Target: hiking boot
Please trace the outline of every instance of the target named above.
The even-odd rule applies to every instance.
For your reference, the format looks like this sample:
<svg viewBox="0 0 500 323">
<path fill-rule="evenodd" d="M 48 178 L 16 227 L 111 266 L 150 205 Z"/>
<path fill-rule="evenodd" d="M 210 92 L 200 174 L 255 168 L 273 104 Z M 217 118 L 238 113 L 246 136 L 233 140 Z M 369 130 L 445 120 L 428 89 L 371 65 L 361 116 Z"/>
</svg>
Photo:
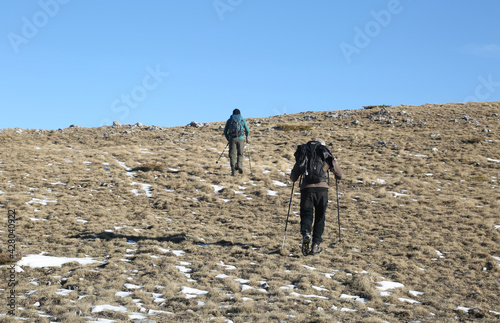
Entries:
<svg viewBox="0 0 500 323">
<path fill-rule="evenodd" d="M 302 252 L 304 256 L 306 256 L 310 254 L 310 248 L 311 236 L 309 232 L 306 232 L 303 236 L 302 248 Z"/>
<path fill-rule="evenodd" d="M 243 169 L 242 168 L 238 168 L 238 170 L 239 174 L 243 174 Z"/>
<path fill-rule="evenodd" d="M 321 253 L 322 252 L 322 248 L 317 243 L 313 243 L 313 244 L 310 254 L 312 255 L 316 255 Z"/>
</svg>

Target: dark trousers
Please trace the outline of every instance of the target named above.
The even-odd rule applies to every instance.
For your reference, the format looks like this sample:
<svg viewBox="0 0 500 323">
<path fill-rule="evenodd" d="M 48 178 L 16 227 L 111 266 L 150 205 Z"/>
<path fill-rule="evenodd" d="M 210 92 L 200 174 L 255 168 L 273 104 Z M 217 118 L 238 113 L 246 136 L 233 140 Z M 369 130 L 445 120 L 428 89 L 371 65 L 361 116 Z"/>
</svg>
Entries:
<svg viewBox="0 0 500 323">
<path fill-rule="evenodd" d="M 321 239 L 324 230 L 325 220 L 325 215 L 328 202 L 328 188 L 305 188 L 301 190 L 300 214 L 301 220 L 300 224 L 301 226 L 301 232 L 303 235 L 307 232 L 312 232 L 312 237 L 313 243 L 320 243 L 324 240 Z M 313 216 L 314 218 L 314 228 L 313 225 Z"/>
<path fill-rule="evenodd" d="M 243 169 L 243 163 L 244 155 L 243 157 L 245 141 L 244 139 L 231 139 L 229 142 L 229 151 L 230 161 L 231 171 L 233 172 L 237 169 Z"/>
</svg>

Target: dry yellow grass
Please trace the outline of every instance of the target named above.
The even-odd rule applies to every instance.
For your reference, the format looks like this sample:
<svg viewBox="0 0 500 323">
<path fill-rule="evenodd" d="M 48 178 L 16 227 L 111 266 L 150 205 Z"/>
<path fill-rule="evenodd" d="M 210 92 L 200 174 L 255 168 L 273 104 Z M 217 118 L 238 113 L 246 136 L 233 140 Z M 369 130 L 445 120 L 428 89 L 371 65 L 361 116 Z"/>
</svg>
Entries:
<svg viewBox="0 0 500 323">
<path fill-rule="evenodd" d="M 200 128 L 178 127 L 155 130 L 125 125 L 119 128 L 67 128 L 56 131 L 0 129 L 0 202 L 4 215 L 1 226 L 2 256 L 7 254 L 7 210 L 17 209 L 16 247 L 23 256 L 42 253 L 59 257 L 91 257 L 100 262 L 88 265 L 71 262 L 59 267 L 29 268 L 17 274 L 17 316 L 29 320 L 82 322 L 98 318 L 126 321 L 137 312 L 159 322 L 223 322 L 227 319 L 237 322 L 287 321 L 292 322 L 347 322 L 500 320 L 500 217 L 500 180 L 499 102 L 387 107 L 392 119 L 378 120 L 377 109 L 313 112 L 246 120 L 253 131 L 250 140 L 252 173 L 246 149 L 243 175 L 231 177 L 220 122 Z M 342 243 L 338 243 L 338 230 L 335 185 L 332 179 L 322 255 L 303 258 L 300 249 L 298 189 L 292 200 L 285 250 L 280 252 L 292 185 L 289 178 L 296 146 L 316 137 L 324 138 L 347 176 L 339 185 Z M 382 280 L 404 284 L 384 296 L 378 288 Z M 106 304 L 126 308 L 126 312 L 96 311 L 94 306 Z M 196 297 L 187 297 L 185 286 L 208 292 Z M 7 297 L 0 297 L 0 313 L 7 313 Z M 0 289 L 6 290 L 7 279 L 0 280 Z M 365 303 L 342 295 L 365 298 Z M 59 289 L 71 290 L 66 296 L 58 293 Z"/>
</svg>

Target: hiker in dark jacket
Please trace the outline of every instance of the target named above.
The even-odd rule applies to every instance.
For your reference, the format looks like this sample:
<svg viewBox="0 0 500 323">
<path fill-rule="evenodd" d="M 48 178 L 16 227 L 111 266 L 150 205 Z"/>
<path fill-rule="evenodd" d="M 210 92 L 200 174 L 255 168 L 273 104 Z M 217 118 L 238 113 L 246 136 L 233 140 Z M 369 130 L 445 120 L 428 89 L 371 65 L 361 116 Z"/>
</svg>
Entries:
<svg viewBox="0 0 500 323">
<path fill-rule="evenodd" d="M 242 117 L 239 109 L 234 109 L 233 113 L 226 123 L 223 134 L 229 142 L 229 151 L 231 171 L 231 175 L 234 176 L 237 170 L 241 175 L 243 172 L 243 157 L 245 142 L 246 140 L 248 143 L 248 137 L 250 132 L 246 122 Z M 233 131 L 233 120 L 240 124 L 239 134 Z"/>
<path fill-rule="evenodd" d="M 318 254 L 322 252 L 320 245 L 325 224 L 325 215 L 328 202 L 328 190 L 329 186 L 327 182 L 326 174 L 328 170 L 332 171 L 337 181 L 343 178 L 343 172 L 331 154 L 325 146 L 325 142 L 321 139 L 313 139 L 310 143 L 318 143 L 324 147 L 320 147 L 322 152 L 331 157 L 325 160 L 323 166 L 323 172 L 318 183 L 308 183 L 303 179 L 300 187 L 301 195 L 300 207 L 301 227 L 301 233 L 303 237 L 302 248 L 303 255 Z M 290 177 L 293 182 L 297 181 L 302 174 L 300 165 L 296 163 L 293 168 Z M 309 246 L 312 240 L 312 248 Z M 313 225 L 313 216 L 314 218 L 314 228 Z M 311 235 L 311 230 L 313 228 Z"/>
</svg>

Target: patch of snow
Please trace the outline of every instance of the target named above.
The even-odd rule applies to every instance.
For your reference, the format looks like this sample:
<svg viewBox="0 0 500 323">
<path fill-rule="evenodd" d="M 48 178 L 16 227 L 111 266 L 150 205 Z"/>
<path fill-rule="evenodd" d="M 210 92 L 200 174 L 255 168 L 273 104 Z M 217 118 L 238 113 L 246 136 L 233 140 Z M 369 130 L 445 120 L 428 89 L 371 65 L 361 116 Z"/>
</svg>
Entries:
<svg viewBox="0 0 500 323">
<path fill-rule="evenodd" d="M 57 203 L 58 201 L 57 199 L 55 200 L 44 199 L 44 200 L 36 198 L 33 198 L 30 202 L 26 202 L 27 206 L 28 205 L 32 203 L 36 203 L 44 205 L 47 205 L 47 203 Z"/>
<path fill-rule="evenodd" d="M 192 269 L 188 268 L 184 266 L 175 266 L 179 271 L 183 273 L 187 273 L 192 272 Z"/>
<path fill-rule="evenodd" d="M 224 266 L 226 270 L 235 270 L 236 268 L 236 267 L 232 265 L 227 265 L 223 263 L 225 262 L 221 261 L 220 262 L 216 264 L 219 264 L 217 265 Z"/>
<path fill-rule="evenodd" d="M 407 194 L 400 193 L 389 191 L 387 191 L 387 193 L 391 193 L 394 194 L 394 197 L 407 196 L 411 196 Z"/>
<path fill-rule="evenodd" d="M 130 296 L 133 294 L 130 292 L 117 292 L 116 291 L 115 296 L 119 297 L 123 297 L 121 298 Z"/>
<path fill-rule="evenodd" d="M 500 164 L 500 159 L 497 159 L 487 158 L 488 161 L 497 162 L 499 162 Z"/>
<path fill-rule="evenodd" d="M 267 195 L 274 196 L 276 196 L 278 192 L 276 191 L 268 190 L 268 191 Z"/>
<path fill-rule="evenodd" d="M 74 258 L 64 257 L 44 256 L 43 254 L 35 255 L 32 254 L 22 258 L 22 259 L 17 262 L 17 266 L 27 266 L 32 268 L 53 267 L 60 267 L 64 264 L 70 262 L 77 262 L 84 265 L 96 263 L 99 262 L 90 258 Z"/>
<path fill-rule="evenodd" d="M 320 286 L 316 286 L 312 285 L 312 288 L 319 291 L 327 291 L 329 290 Z"/>
<path fill-rule="evenodd" d="M 381 285 L 382 286 L 375 287 L 382 292 L 380 292 L 378 293 L 382 296 L 388 296 L 392 294 L 389 292 L 387 292 L 387 290 L 404 287 L 404 285 L 400 283 L 396 282 L 386 281 L 381 281 L 377 283 Z"/>
<path fill-rule="evenodd" d="M 121 306 L 103 305 L 96 305 L 91 307 L 92 310 L 90 311 L 93 313 L 98 313 L 104 311 L 124 312 L 123 313 L 127 312 L 127 308 L 125 306 Z"/>
<path fill-rule="evenodd" d="M 200 295 L 203 295 L 208 294 L 208 291 L 205 291 L 189 287 L 183 286 L 181 286 L 181 292 L 185 294 L 186 296 L 186 298 L 194 298 Z"/>
<path fill-rule="evenodd" d="M 146 196 L 148 197 L 152 197 L 151 190 L 151 186 L 153 186 L 149 184 L 145 184 L 134 182 L 132 182 L 131 185 L 141 185 L 142 190 L 144 191 Z M 136 196 L 141 195 L 136 188 L 131 190 Z"/>
<path fill-rule="evenodd" d="M 224 274 L 219 274 L 214 277 L 220 279 L 230 278 L 231 276 Z"/>
<path fill-rule="evenodd" d="M 400 300 L 402 302 L 407 302 L 413 304 L 420 304 L 420 302 L 418 301 L 406 298 L 398 298 L 398 300 Z"/>
<path fill-rule="evenodd" d="M 287 286 L 282 286 L 278 288 L 280 289 L 294 289 L 295 287 L 295 285 L 285 285 Z"/>
<path fill-rule="evenodd" d="M 70 294 L 70 293 L 74 291 L 75 290 L 65 289 L 58 289 L 58 291 L 54 293 L 59 295 L 66 296 Z"/>
<path fill-rule="evenodd" d="M 275 186 L 279 186 L 284 187 L 288 186 L 287 184 L 276 180 L 274 180 L 272 181 Z"/>
<path fill-rule="evenodd" d="M 235 279 L 233 279 L 237 282 L 238 282 L 242 284 L 246 284 L 250 282 L 250 281 L 245 279 L 239 278 Z"/>
<path fill-rule="evenodd" d="M 224 189 L 224 186 L 218 185 L 210 185 L 214 188 L 214 192 L 217 193 L 223 189 Z"/>
<path fill-rule="evenodd" d="M 124 286 L 125 287 L 128 289 L 139 289 L 143 287 L 143 286 L 133 284 L 129 283 L 125 283 Z"/>
<path fill-rule="evenodd" d="M 345 294 L 341 294 L 340 297 L 341 298 L 348 299 L 352 299 L 358 302 L 365 303 L 369 301 L 368 299 L 360 297 L 361 296 L 353 296 Z"/>
<path fill-rule="evenodd" d="M 329 298 L 324 296 L 314 295 L 315 294 L 307 295 L 301 294 L 294 292 L 293 292 L 288 295 L 293 296 L 308 298 L 316 298 L 328 300 Z"/>
<path fill-rule="evenodd" d="M 424 292 L 422 292 L 410 290 L 409 293 L 410 294 L 413 296 L 420 296 L 424 294 Z"/>
</svg>

